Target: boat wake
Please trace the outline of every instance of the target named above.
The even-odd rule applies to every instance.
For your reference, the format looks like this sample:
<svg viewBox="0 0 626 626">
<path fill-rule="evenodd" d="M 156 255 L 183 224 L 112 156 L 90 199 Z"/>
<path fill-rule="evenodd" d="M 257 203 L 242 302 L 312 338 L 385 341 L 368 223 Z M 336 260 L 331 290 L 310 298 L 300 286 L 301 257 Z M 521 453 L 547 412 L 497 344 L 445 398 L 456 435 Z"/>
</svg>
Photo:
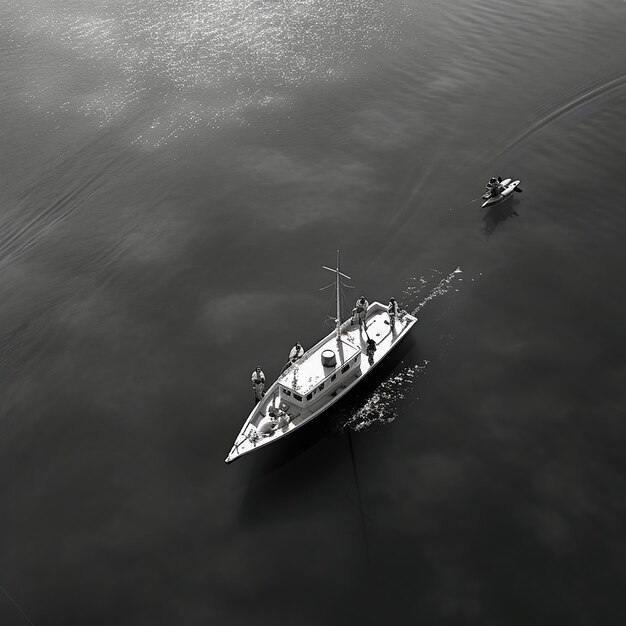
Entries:
<svg viewBox="0 0 626 626">
<path fill-rule="evenodd" d="M 348 430 L 356 432 L 370 428 L 376 425 L 385 425 L 395 420 L 397 416 L 397 403 L 405 398 L 407 390 L 418 376 L 426 370 L 429 361 L 424 361 L 420 364 L 406 367 L 392 377 L 382 382 L 366 400 L 363 406 L 352 412 L 348 417 L 340 416 L 339 423 L 341 424 L 340 431 L 344 432 Z"/>
<path fill-rule="evenodd" d="M 458 266 L 456 269 L 440 279 L 436 285 L 425 297 L 420 299 L 416 306 L 411 310 L 411 314 L 415 316 L 422 310 L 427 303 L 453 290 L 458 291 L 455 281 L 459 281 L 462 270 Z M 428 280 L 422 276 L 422 277 L 410 280 L 408 285 L 403 291 L 403 298 L 416 300 L 415 299 L 420 297 L 423 290 L 427 288 Z M 437 270 L 433 270 L 435 279 L 442 274 Z"/>
<path fill-rule="evenodd" d="M 609 80 L 603 79 L 597 84 L 586 86 L 582 92 L 572 97 L 545 115 L 540 119 L 524 130 L 502 147 L 499 150 L 492 158 L 497 160 L 514 147 L 541 130 L 548 125 L 573 112 L 599 98 L 607 96 L 615 91 L 622 89 L 626 83 L 626 75 L 621 75 L 616 78 Z"/>
</svg>

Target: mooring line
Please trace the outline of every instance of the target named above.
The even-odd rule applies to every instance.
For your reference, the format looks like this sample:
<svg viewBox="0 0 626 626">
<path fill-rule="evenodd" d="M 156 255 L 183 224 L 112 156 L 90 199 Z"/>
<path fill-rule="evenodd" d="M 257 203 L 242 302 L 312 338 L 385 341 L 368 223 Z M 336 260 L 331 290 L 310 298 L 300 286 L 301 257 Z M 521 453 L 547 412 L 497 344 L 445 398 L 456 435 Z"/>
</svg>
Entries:
<svg viewBox="0 0 626 626">
<path fill-rule="evenodd" d="M 9 600 L 26 620 L 31 626 L 34 626 L 33 622 L 30 619 L 20 606 L 11 596 L 5 588 L 0 584 L 0 589 Z"/>
<path fill-rule="evenodd" d="M 360 515 L 363 539 L 368 567 L 371 566 L 369 545 L 367 535 L 365 519 L 362 502 L 360 486 L 357 472 L 354 452 L 350 430 L 347 430 L 351 458 L 356 488 L 357 498 Z"/>
</svg>

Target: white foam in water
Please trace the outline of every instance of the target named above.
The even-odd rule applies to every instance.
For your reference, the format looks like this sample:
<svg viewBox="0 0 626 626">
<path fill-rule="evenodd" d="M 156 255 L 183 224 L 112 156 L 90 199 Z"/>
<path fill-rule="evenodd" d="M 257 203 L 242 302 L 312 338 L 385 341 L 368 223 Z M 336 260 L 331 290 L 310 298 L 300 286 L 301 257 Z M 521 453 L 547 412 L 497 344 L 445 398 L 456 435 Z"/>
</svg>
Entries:
<svg viewBox="0 0 626 626">
<path fill-rule="evenodd" d="M 412 383 L 414 378 L 424 371 L 429 363 L 424 360 L 422 364 L 411 366 L 404 368 L 397 374 L 381 383 L 377 388 L 367 399 L 364 405 L 353 413 L 342 425 L 342 430 L 349 429 L 356 432 L 370 427 L 376 424 L 386 424 L 392 422 L 397 416 L 397 402 L 405 398 L 405 391 Z"/>
<path fill-rule="evenodd" d="M 440 280 L 436 287 L 429 293 L 427 297 L 420 302 L 418 304 L 412 311 L 412 315 L 416 315 L 426 304 L 428 302 L 436 298 L 449 292 L 453 289 L 458 291 L 454 283 L 455 278 L 459 281 L 461 281 L 460 275 L 462 271 L 459 266 L 455 270 Z"/>
</svg>

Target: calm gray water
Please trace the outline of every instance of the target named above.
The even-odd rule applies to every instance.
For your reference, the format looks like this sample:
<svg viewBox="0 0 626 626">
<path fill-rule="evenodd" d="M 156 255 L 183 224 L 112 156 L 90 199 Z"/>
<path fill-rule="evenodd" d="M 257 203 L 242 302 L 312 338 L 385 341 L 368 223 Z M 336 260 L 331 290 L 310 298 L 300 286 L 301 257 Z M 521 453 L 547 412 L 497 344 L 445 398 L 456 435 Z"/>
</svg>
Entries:
<svg viewBox="0 0 626 626">
<path fill-rule="evenodd" d="M 622 0 L 391 0 L 185 0 L 4 0 L 0 12 L 1 144 L 0 291 L 0 626 L 124 626 L 408 624 L 502 626 L 623 624 L 626 577 L 626 367 L 625 363 L 626 3 Z M 324 320 L 333 309 L 322 264 L 333 265 L 337 247 L 356 288 L 346 294 L 383 300 L 393 296 L 420 317 L 414 332 L 377 375 L 347 401 L 279 446 L 226 467 L 223 460 L 252 405 L 249 374 L 258 363 L 274 379 L 295 339 L 309 346 L 328 330 Z M 486 212 L 476 199 L 490 175 L 519 178 L 524 192 Z"/>
</svg>

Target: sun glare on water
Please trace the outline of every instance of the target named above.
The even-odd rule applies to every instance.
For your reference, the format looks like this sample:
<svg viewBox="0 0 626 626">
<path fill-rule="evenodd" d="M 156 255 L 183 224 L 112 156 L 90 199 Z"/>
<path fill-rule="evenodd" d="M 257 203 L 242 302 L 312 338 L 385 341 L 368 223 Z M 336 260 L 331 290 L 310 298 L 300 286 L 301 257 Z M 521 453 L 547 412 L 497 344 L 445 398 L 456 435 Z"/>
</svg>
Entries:
<svg viewBox="0 0 626 626">
<path fill-rule="evenodd" d="M 76 111 L 97 119 L 103 126 L 125 116 L 135 107 L 149 101 L 153 117 L 136 141 L 157 147 L 183 131 L 203 126 L 217 127 L 225 121 L 241 118 L 252 110 L 283 103 L 297 87 L 315 80 L 339 81 L 368 49 L 392 46 L 399 18 L 386 4 L 376 0 L 358 0 L 348 3 L 325 0 L 253 0 L 129 1 L 109 0 L 98 4 L 72 3 L 48 6 L 40 3 L 25 10 L 16 5 L 9 26 L 10 32 L 29 41 L 41 41 L 44 48 L 59 48 L 63 62 L 52 85 L 39 75 L 32 75 L 26 95 L 33 101 L 45 103 L 46 108 Z M 83 63 L 89 68 L 84 84 L 77 88 L 71 78 L 68 63 Z"/>
</svg>

